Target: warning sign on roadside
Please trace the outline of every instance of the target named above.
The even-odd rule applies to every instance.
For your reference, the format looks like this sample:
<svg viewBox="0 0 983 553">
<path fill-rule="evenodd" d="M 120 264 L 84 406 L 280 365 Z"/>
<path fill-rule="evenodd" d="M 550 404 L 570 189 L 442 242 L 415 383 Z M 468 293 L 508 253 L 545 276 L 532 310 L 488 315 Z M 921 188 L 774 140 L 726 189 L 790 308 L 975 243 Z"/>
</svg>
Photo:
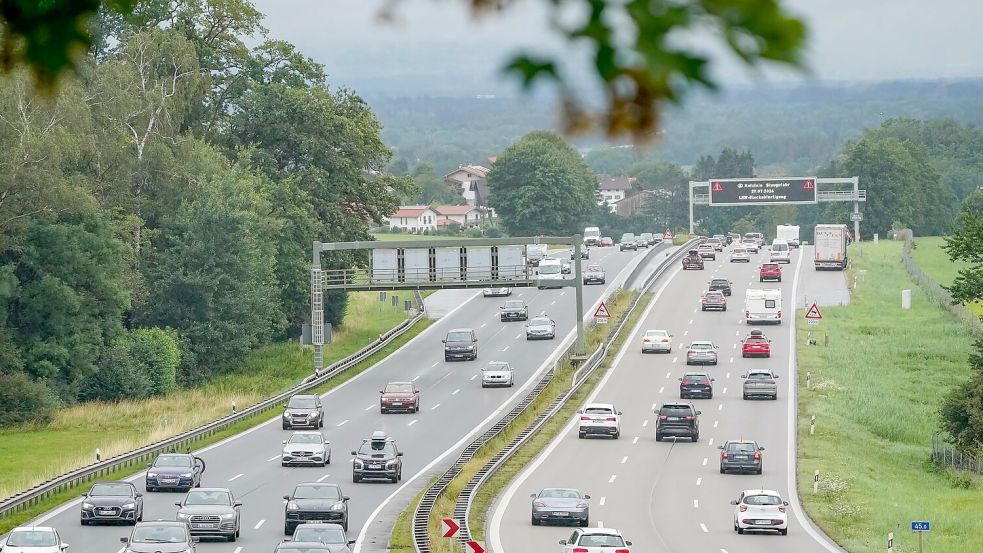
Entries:
<svg viewBox="0 0 983 553">
<path fill-rule="evenodd" d="M 598 307 L 595 312 L 593 316 L 596 318 L 605 318 L 605 319 L 610 317 L 608 310 L 605 304 L 602 301 Z"/>
<path fill-rule="evenodd" d="M 713 181 L 711 190 L 714 192 L 723 192 L 723 188 L 720 182 L 714 182 Z"/>
<path fill-rule="evenodd" d="M 666 240 L 673 240 L 674 236 L 672 232 L 669 228 L 666 228 L 663 235 L 663 239 Z"/>
<path fill-rule="evenodd" d="M 817 321 L 823 319 L 823 317 L 818 307 L 817 303 L 813 303 L 811 307 L 807 311 L 805 315 L 805 319 L 810 320 L 815 320 Z"/>
</svg>

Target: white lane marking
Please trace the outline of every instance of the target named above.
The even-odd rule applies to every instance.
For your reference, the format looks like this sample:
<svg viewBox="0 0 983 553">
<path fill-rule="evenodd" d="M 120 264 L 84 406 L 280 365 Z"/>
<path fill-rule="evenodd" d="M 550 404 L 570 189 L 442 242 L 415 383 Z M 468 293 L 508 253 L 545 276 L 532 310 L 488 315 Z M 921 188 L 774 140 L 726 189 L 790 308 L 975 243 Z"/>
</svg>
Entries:
<svg viewBox="0 0 983 553">
<path fill-rule="evenodd" d="M 693 324 L 694 321 L 691 319 L 688 324 L 691 324 L 689 325 Z"/>
<path fill-rule="evenodd" d="M 511 346 L 505 346 L 502 351 L 507 351 L 510 347 Z"/>
<path fill-rule="evenodd" d="M 718 405 L 718 411 L 722 411 L 723 404 L 722 403 Z"/>
<path fill-rule="evenodd" d="M 727 372 L 725 378 L 730 378 L 731 374 L 730 372 Z"/>
<path fill-rule="evenodd" d="M 614 483 L 617 477 L 617 475 L 611 475 L 611 477 L 609 479 L 608 483 Z"/>
<path fill-rule="evenodd" d="M 720 551 L 722 553 L 727 553 L 729 552 L 725 549 L 721 548 Z"/>
<path fill-rule="evenodd" d="M 714 441 L 714 439 L 712 438 L 710 438 L 708 444 L 710 446 L 712 446 Z"/>
<path fill-rule="evenodd" d="M 717 420 L 715 420 L 713 426 L 715 428 L 717 428 L 719 423 L 719 421 Z"/>
<path fill-rule="evenodd" d="M 653 403 L 651 407 L 651 410 L 655 410 L 657 406 L 657 403 Z M 660 389 L 660 394 L 662 391 L 662 389 Z"/>
<path fill-rule="evenodd" d="M 726 386 L 725 388 L 724 386 L 722 393 L 725 394 L 726 394 L 727 390 Z"/>
<path fill-rule="evenodd" d="M 459 393 L 460 389 L 455 389 L 452 393 L 451 395 L 457 395 L 455 394 Z"/>
<path fill-rule="evenodd" d="M 340 427 L 349 422 L 351 421 L 348 419 L 346 419 L 336 425 L 338 427 Z"/>
<path fill-rule="evenodd" d="M 411 426 L 415 424 L 416 423 L 418 419 L 414 419 L 408 423 L 407 426 Z"/>
<path fill-rule="evenodd" d="M 633 445 L 638 443 L 639 439 L 639 438 L 637 435 L 635 438 L 634 436 L 632 443 Z"/>
<path fill-rule="evenodd" d="M 602 506 L 604 506 L 606 502 L 606 497 L 601 497 L 599 501 L 599 505 Z"/>
<path fill-rule="evenodd" d="M 666 376 L 666 378 L 670 378 L 671 376 L 671 371 L 667 371 Z"/>
<path fill-rule="evenodd" d="M 556 300 L 553 300 L 550 304 L 550 305 L 554 305 L 556 302 Z"/>
<path fill-rule="evenodd" d="M 733 345 L 733 349 L 736 349 L 737 345 L 736 343 L 734 344 Z"/>
<path fill-rule="evenodd" d="M 440 403 L 436 403 L 431 409 L 431 410 L 435 410 L 441 405 Z"/>
<path fill-rule="evenodd" d="M 435 362 L 435 363 L 430 366 L 432 367 L 436 367 L 439 363 L 440 362 Z"/>
<path fill-rule="evenodd" d="M 684 331 L 684 336 L 687 336 L 688 334 L 688 330 Z"/>
<path fill-rule="evenodd" d="M 516 339 L 518 339 L 522 337 L 522 334 L 520 333 L 515 336 Z"/>
<path fill-rule="evenodd" d="M 468 380 L 472 381 L 476 378 L 477 378 L 478 375 L 476 374 L 474 375 Z"/>
<path fill-rule="evenodd" d="M 261 519 L 254 527 L 253 529 L 255 530 L 260 528 L 265 522 L 266 521 L 265 519 Z"/>
<path fill-rule="evenodd" d="M 244 549 L 243 548 L 242 546 L 239 546 L 234 549 L 233 553 L 242 553 L 240 552 Z"/>
<path fill-rule="evenodd" d="M 278 460 L 276 459 L 281 459 L 281 454 L 279 454 L 275 456 L 268 459 L 268 463 L 270 461 Z"/>
<path fill-rule="evenodd" d="M 478 328 L 484 328 L 487 324 L 488 323 L 484 323 Z"/>
<path fill-rule="evenodd" d="M 604 528 L 604 524 L 603 521 L 598 521 L 597 526 L 599 528 Z"/>
<path fill-rule="evenodd" d="M 695 500 L 694 498 L 693 503 L 694 508 L 699 508 L 699 502 L 696 498 Z"/>
<path fill-rule="evenodd" d="M 732 363 L 734 362 L 734 357 L 730 357 L 729 362 Z"/>
<path fill-rule="evenodd" d="M 421 375 L 419 375 L 415 376 L 412 380 L 411 378 L 411 381 L 414 382 L 421 377 L 419 376 Z"/>
<path fill-rule="evenodd" d="M 708 463 L 708 458 L 704 458 L 702 464 L 704 466 L 706 466 Z"/>
<path fill-rule="evenodd" d="M 644 420 L 643 421 L 642 426 L 645 427 L 648 425 L 649 421 L 650 420 L 646 419 Z"/>
<path fill-rule="evenodd" d="M 325 474 L 325 475 L 318 479 L 317 482 L 322 482 L 331 476 L 329 475 L 331 474 Z"/>
<path fill-rule="evenodd" d="M 664 391 L 664 387 L 660 387 L 659 392 L 657 393 L 662 394 Z M 655 406 L 653 406 L 653 411 L 655 410 Z"/>
<path fill-rule="evenodd" d="M 677 362 L 678 358 L 678 356 L 673 358 L 672 363 L 675 364 Z M 681 345 L 680 347 L 682 347 Z"/>
<path fill-rule="evenodd" d="M 242 473 L 240 473 L 228 479 L 229 483 L 230 482 L 234 481 L 245 475 Z"/>
<path fill-rule="evenodd" d="M 621 464 L 625 464 L 627 462 L 628 458 L 628 456 L 624 456 L 621 461 Z"/>
<path fill-rule="evenodd" d="M 698 310 L 698 308 L 694 308 L 694 312 L 695 314 Z"/>
<path fill-rule="evenodd" d="M 740 332 L 738 329 L 736 332 L 735 330 L 735 335 L 739 337 L 740 333 Z"/>
<path fill-rule="evenodd" d="M 699 486 L 702 484 L 702 477 L 698 477 L 696 481 L 696 485 Z"/>
<path fill-rule="evenodd" d="M 709 531 L 708 529 L 704 523 L 700 523 L 700 527 L 701 529 L 704 533 L 708 533 Z"/>
</svg>

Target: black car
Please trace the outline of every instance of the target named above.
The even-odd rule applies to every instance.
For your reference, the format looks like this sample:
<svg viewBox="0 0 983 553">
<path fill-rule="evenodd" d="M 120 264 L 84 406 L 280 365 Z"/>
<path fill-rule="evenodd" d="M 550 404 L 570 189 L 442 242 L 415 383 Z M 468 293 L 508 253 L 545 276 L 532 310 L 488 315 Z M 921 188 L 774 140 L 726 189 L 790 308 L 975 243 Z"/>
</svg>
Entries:
<svg viewBox="0 0 983 553">
<path fill-rule="evenodd" d="M 690 437 L 693 443 L 699 441 L 699 417 L 701 413 L 691 403 L 665 403 L 657 411 L 656 431 L 655 435 L 656 441 L 662 441 L 665 436 L 675 436 Z"/>
<path fill-rule="evenodd" d="M 685 373 L 680 379 L 680 399 L 695 398 L 713 399 L 713 381 L 716 379 L 709 377 L 708 373 L 702 372 Z"/>
<path fill-rule="evenodd" d="M 315 521 L 328 522 L 339 524 L 347 531 L 348 525 L 348 502 L 350 498 L 344 495 L 339 485 L 329 483 L 310 482 L 297 484 L 291 494 L 282 497 L 286 502 L 285 508 L 284 531 L 285 535 L 291 535 L 299 524 Z"/>
<path fill-rule="evenodd" d="M 317 541 L 285 541 L 278 544 L 273 553 L 336 553 L 330 545 Z M 346 544 L 345 549 L 338 549 L 338 551 L 349 551 Z"/>
<path fill-rule="evenodd" d="M 445 361 L 450 361 L 455 359 L 476 360 L 478 356 L 477 339 L 474 330 L 469 328 L 450 329 L 443 341 L 444 347 L 444 355 Z"/>
<path fill-rule="evenodd" d="M 719 470 L 721 474 L 732 471 L 737 472 L 750 472 L 756 474 L 762 474 L 762 456 L 760 452 L 765 449 L 752 440 L 729 440 L 718 447 L 721 451 Z"/>
<path fill-rule="evenodd" d="M 156 520 L 137 523 L 128 537 L 121 537 L 119 541 L 126 545 L 119 553 L 140 553 L 185 552 L 194 553 L 199 538 L 192 536 L 187 523 L 174 521 Z"/>
<path fill-rule="evenodd" d="M 510 321 L 524 321 L 528 319 L 528 307 L 524 301 L 520 299 L 515 300 L 507 300 L 501 308 L 500 320 L 503 322 Z"/>
<path fill-rule="evenodd" d="M 395 483 L 401 480 L 402 457 L 403 453 L 398 448 L 394 440 L 386 435 L 384 431 L 375 431 L 371 438 L 364 439 L 359 449 L 351 452 L 354 457 L 353 464 L 353 482 L 358 483 L 365 479 L 385 479 Z"/>
<path fill-rule="evenodd" d="M 162 453 L 149 465 L 145 477 L 145 491 L 150 492 L 165 489 L 187 491 L 201 485 L 201 476 L 205 469 L 205 463 L 201 458 L 189 453 L 174 453 Z"/>
<path fill-rule="evenodd" d="M 121 521 L 134 525 L 143 518 L 144 507 L 142 493 L 137 492 L 135 486 L 129 482 L 117 481 L 95 483 L 89 492 L 82 494 L 83 499 L 81 507 L 81 524 L 85 525 L 102 522 Z"/>
<path fill-rule="evenodd" d="M 722 292 L 726 296 L 732 296 L 732 283 L 728 279 L 720 278 L 716 278 L 709 281 L 708 290 L 713 291 L 718 291 Z"/>
<path fill-rule="evenodd" d="M 324 426 L 324 415 L 323 408 L 320 397 L 315 394 L 299 394 L 291 397 L 284 409 L 282 417 L 282 428 L 285 430 L 299 428 L 319 428 Z"/>
</svg>

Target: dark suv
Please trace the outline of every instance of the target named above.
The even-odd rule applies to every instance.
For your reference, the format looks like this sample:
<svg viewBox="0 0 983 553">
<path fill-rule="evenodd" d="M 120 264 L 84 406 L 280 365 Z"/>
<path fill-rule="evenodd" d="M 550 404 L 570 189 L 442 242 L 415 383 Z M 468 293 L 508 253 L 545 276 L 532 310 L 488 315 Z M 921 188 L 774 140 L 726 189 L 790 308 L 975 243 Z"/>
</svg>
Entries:
<svg viewBox="0 0 983 553">
<path fill-rule="evenodd" d="M 732 296 L 732 283 L 728 279 L 720 278 L 716 278 L 709 281 L 708 290 L 713 291 L 718 291 L 722 292 L 726 296 Z"/>
<path fill-rule="evenodd" d="M 298 483 L 291 494 L 283 497 L 285 501 L 284 531 L 285 535 L 291 535 L 298 525 L 309 522 L 327 522 L 339 524 L 347 531 L 348 525 L 348 502 L 350 498 L 342 493 L 340 486 L 336 484 L 316 482 Z"/>
<path fill-rule="evenodd" d="M 686 256 L 682 258 L 682 267 L 684 270 L 691 269 L 695 269 L 704 270 L 704 261 L 697 249 L 689 250 Z"/>
<path fill-rule="evenodd" d="M 690 437 L 693 443 L 699 441 L 699 417 L 701 413 L 691 403 L 665 403 L 656 411 L 657 415 L 655 441 L 660 441 L 667 436 L 677 436 Z"/>
<path fill-rule="evenodd" d="M 315 394 L 299 394 L 291 397 L 284 409 L 282 417 L 282 427 L 284 430 L 297 428 L 318 428 L 323 427 L 324 421 L 324 415 L 323 408 L 320 397 Z"/>
<path fill-rule="evenodd" d="M 730 471 L 741 472 L 750 472 L 756 474 L 762 474 L 762 457 L 761 453 L 765 448 L 750 440 L 728 440 L 717 448 L 721 450 L 719 469 L 721 475 Z"/>
<path fill-rule="evenodd" d="M 353 482 L 358 483 L 365 479 L 386 479 L 394 483 L 398 482 L 401 478 L 402 459 L 403 453 L 398 448 L 394 440 L 386 436 L 385 431 L 375 431 L 369 439 L 364 439 L 359 449 L 351 452 L 354 457 L 353 464 Z"/>
<path fill-rule="evenodd" d="M 515 300 L 507 300 L 501 308 L 500 320 L 503 322 L 510 321 L 523 321 L 528 320 L 528 308 L 525 302 L 520 299 Z"/>
<path fill-rule="evenodd" d="M 467 328 L 451 329 L 443 340 L 444 346 L 444 353 L 445 361 L 450 361 L 456 359 L 476 360 L 478 356 L 477 338 L 473 329 Z"/>
<path fill-rule="evenodd" d="M 693 372 L 685 373 L 680 379 L 680 399 L 695 398 L 700 398 L 713 399 L 713 386 L 712 382 L 716 379 L 710 377 L 706 372 Z"/>
</svg>

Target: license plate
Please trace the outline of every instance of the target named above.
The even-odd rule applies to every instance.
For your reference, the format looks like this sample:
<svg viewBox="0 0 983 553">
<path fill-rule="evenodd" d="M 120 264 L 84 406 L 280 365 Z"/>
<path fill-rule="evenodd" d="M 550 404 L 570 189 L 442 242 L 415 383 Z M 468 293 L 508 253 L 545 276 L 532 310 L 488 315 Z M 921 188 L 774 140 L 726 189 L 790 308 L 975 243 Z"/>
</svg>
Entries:
<svg viewBox="0 0 983 553">
<path fill-rule="evenodd" d="M 214 529 L 218 527 L 217 524 L 209 523 L 195 523 L 191 526 L 196 529 Z"/>
<path fill-rule="evenodd" d="M 382 468 L 381 465 L 373 464 L 375 465 L 369 465 L 369 468 L 372 469 L 380 469 Z"/>
<path fill-rule="evenodd" d="M 677 421 L 680 419 L 677 417 L 667 417 L 667 420 L 672 421 Z"/>
<path fill-rule="evenodd" d="M 568 513 L 566 512 L 554 512 L 553 515 L 556 516 L 568 516 Z"/>
<path fill-rule="evenodd" d="M 402 406 L 402 403 L 398 402 L 394 402 L 393 404 L 392 402 L 392 406 L 397 407 Z"/>
<path fill-rule="evenodd" d="M 771 520 L 766 520 L 758 519 L 754 521 L 755 524 L 764 525 L 766 525 L 771 524 Z"/>
<path fill-rule="evenodd" d="M 735 459 L 738 460 L 746 460 L 748 457 L 745 455 L 735 455 Z"/>
<path fill-rule="evenodd" d="M 161 483 L 164 484 L 176 484 L 178 480 L 174 479 L 161 479 Z"/>
<path fill-rule="evenodd" d="M 99 512 L 99 514 L 108 515 L 112 514 L 115 512 L 109 509 L 101 509 L 97 512 Z"/>
</svg>

